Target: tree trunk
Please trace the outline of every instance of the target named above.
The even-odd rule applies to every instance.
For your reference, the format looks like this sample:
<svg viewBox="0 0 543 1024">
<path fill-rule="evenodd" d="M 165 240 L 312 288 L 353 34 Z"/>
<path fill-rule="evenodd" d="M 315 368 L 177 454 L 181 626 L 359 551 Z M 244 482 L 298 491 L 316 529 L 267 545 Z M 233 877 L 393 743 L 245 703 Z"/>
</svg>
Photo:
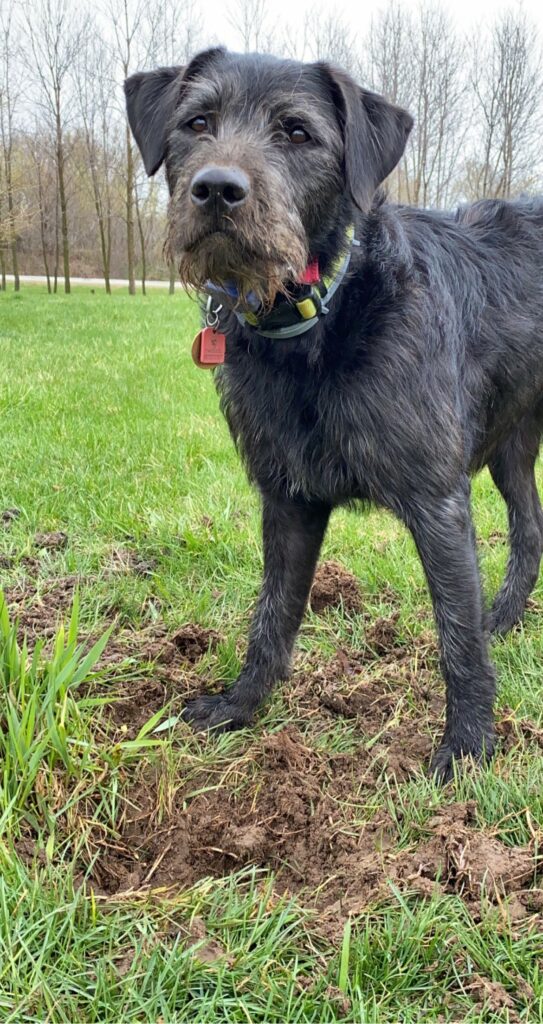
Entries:
<svg viewBox="0 0 543 1024">
<path fill-rule="evenodd" d="M 6 272 L 6 263 L 5 258 L 4 249 L 2 245 L 0 245 L 0 291 L 7 291 Z"/>
<path fill-rule="evenodd" d="M 65 171 L 64 158 L 64 152 L 60 114 L 57 107 L 56 124 L 56 139 L 57 145 L 56 150 L 57 162 L 59 195 L 61 218 L 61 228 L 63 259 L 64 285 L 66 294 L 70 294 L 71 290 L 70 273 L 70 263 L 69 246 L 67 201 L 64 171 Z"/>
<path fill-rule="evenodd" d="M 53 291 L 56 295 L 58 288 L 58 278 L 59 256 L 59 207 L 58 186 L 57 182 L 57 193 L 55 207 L 55 252 L 54 275 Z"/>
<path fill-rule="evenodd" d="M 140 206 L 136 190 L 135 195 L 135 204 L 139 237 L 140 242 L 142 269 L 141 277 L 142 295 L 146 295 L 146 263 L 145 240 L 141 216 Z"/>
<path fill-rule="evenodd" d="M 175 293 L 176 271 L 175 265 L 173 261 L 169 261 L 169 294 L 171 295 Z"/>
<path fill-rule="evenodd" d="M 51 281 L 47 255 L 46 236 L 46 228 L 44 206 L 41 173 L 38 165 L 37 169 L 38 179 L 38 197 L 40 220 L 40 235 L 41 239 L 42 253 L 48 293 L 51 294 Z"/>
<path fill-rule="evenodd" d="M 15 231 L 15 222 L 13 198 L 10 185 L 8 185 L 8 204 L 11 242 L 12 271 L 14 279 L 14 288 L 15 292 L 20 292 L 20 282 L 18 262 L 17 241 Z"/>
<path fill-rule="evenodd" d="M 102 265 L 106 293 L 111 294 L 109 259 L 108 248 L 106 234 L 106 226 L 104 220 L 103 208 L 101 203 L 99 187 L 94 163 L 91 157 L 91 173 L 94 197 L 94 202 L 97 218 L 99 231 Z"/>
<path fill-rule="evenodd" d="M 134 230 L 134 166 L 132 146 L 129 126 L 127 121 L 126 128 L 126 212 L 127 234 L 127 255 L 128 285 L 129 295 L 136 295 L 135 272 L 135 253 Z"/>
<path fill-rule="evenodd" d="M 12 160 L 11 161 L 12 148 L 10 143 L 5 154 L 5 178 L 7 197 L 9 234 L 12 268 L 14 280 L 14 291 L 19 292 L 20 286 L 15 219 L 15 208 L 13 197 Z"/>
</svg>

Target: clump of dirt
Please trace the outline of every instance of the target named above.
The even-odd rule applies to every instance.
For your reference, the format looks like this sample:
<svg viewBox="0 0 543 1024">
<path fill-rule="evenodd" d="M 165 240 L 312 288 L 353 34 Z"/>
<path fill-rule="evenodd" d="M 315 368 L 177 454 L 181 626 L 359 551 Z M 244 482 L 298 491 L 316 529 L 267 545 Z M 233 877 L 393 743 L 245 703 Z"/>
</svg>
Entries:
<svg viewBox="0 0 543 1024">
<path fill-rule="evenodd" d="M 36 548 L 43 550 L 53 551 L 62 549 L 66 547 L 68 543 L 68 535 L 63 531 L 55 531 L 51 532 L 39 532 L 35 534 L 34 541 Z"/>
<path fill-rule="evenodd" d="M 147 557 L 132 548 L 114 547 L 111 552 L 107 569 L 114 574 L 125 574 L 132 573 L 142 576 L 152 576 L 157 567 L 157 559 L 152 557 Z"/>
<path fill-rule="evenodd" d="M 478 974 L 474 974 L 471 982 L 466 988 L 475 1004 L 488 1011 L 495 1013 L 500 1013 L 504 1010 L 508 1011 L 507 1019 L 512 1023 L 521 1020 L 515 1008 L 515 1003 L 511 995 L 500 982 L 493 981 Z"/>
<path fill-rule="evenodd" d="M 513 709 L 505 705 L 501 711 L 500 717 L 496 724 L 496 731 L 502 740 L 504 748 L 508 750 L 527 740 L 534 742 L 541 748 L 543 748 L 543 729 L 531 720 L 527 718 L 517 718 Z"/>
<path fill-rule="evenodd" d="M 21 633 L 25 633 L 30 644 L 41 638 L 46 639 L 54 636 L 62 619 L 72 604 L 75 591 L 80 581 L 76 574 L 47 580 L 21 581 L 5 590 L 5 597 L 11 619 L 18 622 Z"/>
<path fill-rule="evenodd" d="M 218 644 L 221 638 L 217 631 L 193 623 L 189 623 L 180 627 L 174 634 L 169 637 L 158 654 L 159 660 L 165 663 L 169 663 L 179 657 L 179 656 L 191 664 L 195 663 Z"/>
<path fill-rule="evenodd" d="M 365 631 L 365 642 L 370 651 L 377 657 L 383 657 L 388 655 L 397 650 L 401 649 L 402 645 L 398 626 L 399 612 L 395 611 L 390 617 L 381 617 L 369 622 Z"/>
<path fill-rule="evenodd" d="M 0 514 L 0 523 L 4 526 L 8 526 L 15 521 L 21 516 L 21 512 L 18 508 L 12 507 L 3 510 Z"/>
<path fill-rule="evenodd" d="M 507 846 L 488 831 L 480 831 L 473 827 L 476 822 L 476 803 L 470 802 L 447 805 L 428 823 L 427 828 L 431 833 L 431 838 L 420 845 L 414 853 L 403 859 L 401 871 L 405 880 L 414 882 L 416 889 L 418 881 L 422 879 L 422 889 L 427 889 L 426 882 L 438 883 L 442 890 L 455 892 L 478 905 L 483 894 L 491 901 L 498 901 L 507 894 L 522 889 L 534 880 L 536 862 L 533 848 Z"/>
<path fill-rule="evenodd" d="M 171 696 L 170 690 L 166 683 L 158 679 L 124 680 L 121 686 L 117 688 L 115 697 L 107 708 L 107 717 L 122 733 L 124 739 L 133 739 L 137 736 L 141 729 L 158 710 L 167 704 Z"/>
<path fill-rule="evenodd" d="M 99 664 L 100 667 L 111 666 L 132 659 L 140 663 L 157 663 L 161 665 L 169 665 L 182 662 L 194 665 L 220 642 L 221 636 L 217 631 L 192 623 L 187 623 L 178 628 L 174 633 L 170 632 L 164 623 L 157 623 L 139 630 L 121 630 L 111 638 Z"/>
<path fill-rule="evenodd" d="M 158 623 L 140 630 L 122 630 L 112 637 L 96 668 L 107 673 L 108 683 L 115 689 L 106 711 L 108 719 L 121 730 L 125 738 L 134 738 L 152 715 L 171 701 L 171 715 L 177 714 L 186 700 L 202 689 L 202 677 L 193 671 L 203 656 L 214 649 L 221 638 L 217 631 L 191 623 L 185 624 L 171 634 L 164 624 Z M 126 680 L 124 669 L 132 661 L 139 667 L 152 666 L 152 675 L 134 679 L 132 672 Z"/>
<path fill-rule="evenodd" d="M 335 561 L 327 561 L 322 563 L 317 567 L 310 595 L 309 604 L 312 611 L 319 614 L 329 607 L 342 607 L 349 612 L 360 612 L 362 605 L 362 595 L 359 582 L 354 576 L 339 563 Z"/>
</svg>

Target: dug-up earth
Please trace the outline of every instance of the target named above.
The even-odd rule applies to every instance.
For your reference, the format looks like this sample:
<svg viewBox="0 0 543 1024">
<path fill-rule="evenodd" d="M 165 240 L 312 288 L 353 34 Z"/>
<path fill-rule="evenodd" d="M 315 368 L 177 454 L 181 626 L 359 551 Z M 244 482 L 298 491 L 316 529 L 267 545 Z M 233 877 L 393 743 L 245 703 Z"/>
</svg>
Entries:
<svg viewBox="0 0 543 1024">
<path fill-rule="evenodd" d="M 347 919 L 390 895 L 391 886 L 428 898 L 437 893 L 460 895 L 476 920 L 488 906 L 510 923 L 525 921 L 540 929 L 543 925 L 543 890 L 538 887 L 539 862 L 535 827 L 533 842 L 521 847 L 506 845 L 494 830 L 481 827 L 474 801 L 446 803 L 419 826 L 417 842 L 401 845 L 403 808 L 385 802 L 386 778 L 398 785 L 413 779 L 429 761 L 433 744 L 442 727 L 443 697 L 433 633 L 422 633 L 406 642 L 398 630 L 398 612 L 393 609 L 386 617 L 367 621 L 363 651 L 339 650 L 328 660 L 300 658 L 290 683 L 286 685 L 280 718 L 247 733 L 233 754 L 210 758 L 208 744 L 216 741 L 193 737 L 182 722 L 173 722 L 186 698 L 212 685 L 199 668 L 221 638 L 213 631 L 189 623 L 170 635 L 162 626 L 113 635 L 101 662 L 115 686 L 116 700 L 110 705 L 106 725 L 114 737 L 134 737 L 152 714 L 167 705 L 172 719 L 172 742 L 186 745 L 175 782 L 166 784 L 162 770 L 143 763 L 127 789 L 115 843 L 99 845 L 91 879 L 97 895 L 109 900 L 140 891 L 184 889 L 208 877 L 222 877 L 249 865 L 274 871 L 278 892 L 291 894 L 316 911 L 319 931 L 337 941 Z M 336 605 L 360 611 L 358 582 L 335 562 L 320 566 L 311 598 L 311 608 L 319 614 Z M 44 633 L 52 626 L 46 617 L 70 602 L 74 584 L 70 578 L 33 600 L 11 593 L 12 605 L 20 598 L 28 630 Z M 523 740 L 541 752 L 543 731 L 503 709 L 498 726 L 502 751 Z M 117 668 L 128 660 L 151 670 L 115 683 Z M 348 740 L 338 748 L 328 738 L 343 728 Z"/>
</svg>

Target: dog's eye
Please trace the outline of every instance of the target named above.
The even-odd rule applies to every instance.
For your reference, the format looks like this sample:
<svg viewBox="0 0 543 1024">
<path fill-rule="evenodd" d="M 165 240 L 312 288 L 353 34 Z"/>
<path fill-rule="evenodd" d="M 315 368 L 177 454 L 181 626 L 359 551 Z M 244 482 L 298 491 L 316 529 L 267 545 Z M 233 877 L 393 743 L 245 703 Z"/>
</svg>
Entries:
<svg viewBox="0 0 543 1024">
<path fill-rule="evenodd" d="M 209 131 L 209 127 L 207 119 L 203 116 L 197 116 L 188 123 L 188 127 L 193 131 L 200 134 Z"/>
<path fill-rule="evenodd" d="M 290 142 L 296 145 L 300 145 L 310 141 L 310 137 L 307 131 L 299 125 L 287 128 L 288 136 Z"/>
</svg>

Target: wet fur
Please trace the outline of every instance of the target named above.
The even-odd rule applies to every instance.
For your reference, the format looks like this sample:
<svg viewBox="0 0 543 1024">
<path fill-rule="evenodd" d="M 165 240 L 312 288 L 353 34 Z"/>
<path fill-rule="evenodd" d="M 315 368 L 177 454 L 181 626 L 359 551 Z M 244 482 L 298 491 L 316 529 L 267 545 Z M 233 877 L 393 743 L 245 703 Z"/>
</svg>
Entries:
<svg viewBox="0 0 543 1024">
<path fill-rule="evenodd" d="M 447 696 L 446 727 L 431 767 L 443 778 L 450 778 L 454 758 L 490 756 L 494 746 L 494 671 L 489 658 L 487 627 L 502 634 L 519 621 L 537 578 L 543 544 L 543 516 L 533 473 L 543 426 L 543 202 L 539 199 L 480 202 L 450 215 L 388 204 L 376 189 L 401 154 L 411 123 L 408 115 L 358 87 L 334 68 L 214 52 L 200 58 L 199 70 L 180 72 L 179 95 L 163 117 L 162 151 L 171 188 L 170 246 L 180 256 L 184 279 L 201 287 L 205 277 L 226 278 L 237 266 L 245 290 L 265 281 L 283 282 L 289 261 L 295 268 L 311 253 L 326 272 L 342 249 L 347 226 L 353 222 L 361 244 L 327 316 L 310 333 L 287 342 L 261 339 L 226 312 L 227 360 L 216 376 L 222 407 L 250 478 L 261 491 L 263 508 L 264 577 L 242 673 L 228 693 L 200 698 L 188 706 L 186 716 L 196 727 L 230 728 L 248 724 L 276 681 L 288 675 L 293 648 L 331 511 L 342 503 L 371 502 L 392 511 L 412 531 L 428 580 L 439 634 Z M 205 144 L 246 169 L 255 183 L 253 200 L 234 227 L 234 238 L 215 248 L 202 240 L 198 255 L 183 246 L 203 228 L 187 201 L 187 186 L 204 152 L 177 127 L 177 117 L 198 110 L 211 90 L 217 102 L 219 135 Z M 509 512 L 511 552 L 505 580 L 488 618 L 483 607 L 470 507 L 470 475 L 487 464 Z M 319 141 L 318 153 L 291 153 L 273 134 L 271 114 L 279 102 L 312 122 Z M 264 239 L 263 221 L 272 226 Z"/>
</svg>

